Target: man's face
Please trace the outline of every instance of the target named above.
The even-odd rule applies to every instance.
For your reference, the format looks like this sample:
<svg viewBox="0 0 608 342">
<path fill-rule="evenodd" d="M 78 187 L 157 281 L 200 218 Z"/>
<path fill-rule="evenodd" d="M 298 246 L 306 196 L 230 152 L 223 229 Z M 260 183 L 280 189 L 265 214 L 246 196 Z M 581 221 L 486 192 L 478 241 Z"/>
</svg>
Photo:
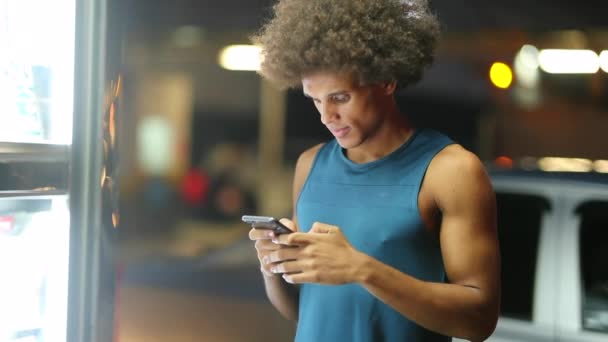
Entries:
<svg viewBox="0 0 608 342">
<path fill-rule="evenodd" d="M 304 76 L 302 80 L 304 95 L 312 99 L 320 115 L 321 121 L 336 138 L 339 144 L 346 149 L 357 147 L 364 143 L 377 132 L 383 120 L 382 104 L 387 95 L 384 87 L 380 85 L 362 85 L 354 78 L 347 75 L 327 72 L 318 72 Z"/>
</svg>

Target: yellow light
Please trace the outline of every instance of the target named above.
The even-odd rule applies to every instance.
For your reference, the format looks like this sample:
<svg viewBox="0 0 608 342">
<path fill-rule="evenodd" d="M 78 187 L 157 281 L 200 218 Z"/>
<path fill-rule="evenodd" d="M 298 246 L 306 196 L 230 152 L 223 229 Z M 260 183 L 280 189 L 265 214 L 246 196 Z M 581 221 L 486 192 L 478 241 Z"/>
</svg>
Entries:
<svg viewBox="0 0 608 342">
<path fill-rule="evenodd" d="M 253 45 L 230 45 L 221 50 L 218 60 L 220 65 L 224 68 L 229 70 L 248 71 L 256 71 L 260 69 L 261 59 L 261 48 Z"/>
<path fill-rule="evenodd" d="M 507 89 L 512 84 L 513 78 L 513 74 L 511 68 L 507 65 L 503 63 L 497 62 L 492 65 L 490 72 L 490 79 L 495 86 L 502 89 Z"/>
<path fill-rule="evenodd" d="M 593 165 L 594 170 L 599 173 L 608 173 L 608 160 L 596 160 Z"/>
<path fill-rule="evenodd" d="M 547 157 L 539 159 L 538 164 L 539 168 L 544 171 L 553 172 L 589 172 L 593 170 L 594 166 L 592 161 L 588 159 L 578 158 Z"/>
<path fill-rule="evenodd" d="M 599 60 L 601 69 L 605 72 L 608 73 L 608 50 L 605 50 L 601 52 L 599 56 Z"/>
<path fill-rule="evenodd" d="M 574 50 L 552 49 L 541 50 L 539 54 L 539 61 L 541 69 L 547 73 L 556 74 L 592 74 L 597 72 L 600 66 L 600 62 L 596 52 L 589 50 Z"/>
</svg>

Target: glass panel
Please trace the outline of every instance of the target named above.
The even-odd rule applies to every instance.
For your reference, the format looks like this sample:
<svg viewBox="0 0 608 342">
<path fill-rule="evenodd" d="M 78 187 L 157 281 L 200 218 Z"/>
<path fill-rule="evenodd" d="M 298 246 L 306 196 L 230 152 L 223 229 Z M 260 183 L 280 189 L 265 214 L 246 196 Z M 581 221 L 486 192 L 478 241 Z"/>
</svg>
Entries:
<svg viewBox="0 0 608 342">
<path fill-rule="evenodd" d="M 37 142 L 67 144 L 71 143 L 71 121 L 73 108 L 75 0 L 0 0 L 0 67 L 0 141 L 23 142 Z"/>
<path fill-rule="evenodd" d="M 536 196 L 497 193 L 498 228 L 502 261 L 502 295 L 501 308 L 503 316 L 530 321 L 532 317 L 533 294 L 539 236 L 543 211 L 550 209 L 546 199 Z"/>
<path fill-rule="evenodd" d="M 67 317 L 68 265 L 69 241 L 69 215 L 66 196 L 57 196 L 52 198 L 42 198 L 0 199 L 0 304 L 0 341 L 65 341 Z"/>
<path fill-rule="evenodd" d="M 582 277 L 584 288 L 584 293 L 582 313 L 583 325 L 584 329 L 608 333 L 608 202 L 598 202 L 588 202 L 582 205 L 578 208 L 578 212 L 581 217 L 580 241 L 580 245 Z"/>
<path fill-rule="evenodd" d="M 69 167 L 67 163 L 63 162 L 35 163 L 0 163 L 0 191 L 46 190 L 62 190 L 67 192 Z"/>
</svg>

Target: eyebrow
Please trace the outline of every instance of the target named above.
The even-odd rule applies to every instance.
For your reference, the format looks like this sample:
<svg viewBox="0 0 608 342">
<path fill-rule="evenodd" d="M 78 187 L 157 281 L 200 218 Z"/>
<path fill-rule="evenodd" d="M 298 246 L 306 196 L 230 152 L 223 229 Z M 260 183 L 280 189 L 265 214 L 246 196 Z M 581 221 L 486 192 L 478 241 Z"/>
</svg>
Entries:
<svg viewBox="0 0 608 342">
<path fill-rule="evenodd" d="M 329 97 L 337 95 L 341 95 L 346 93 L 349 91 L 344 90 L 340 90 L 331 93 L 326 96 L 327 97 Z M 303 95 L 308 98 L 313 99 L 314 99 L 313 97 L 308 94 L 304 92 L 303 91 Z"/>
</svg>

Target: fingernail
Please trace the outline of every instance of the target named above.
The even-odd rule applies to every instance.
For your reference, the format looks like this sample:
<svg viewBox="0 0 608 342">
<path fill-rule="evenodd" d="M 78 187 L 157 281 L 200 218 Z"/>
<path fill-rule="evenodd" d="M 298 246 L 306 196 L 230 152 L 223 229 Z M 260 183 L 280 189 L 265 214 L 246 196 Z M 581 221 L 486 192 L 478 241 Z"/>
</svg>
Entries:
<svg viewBox="0 0 608 342">
<path fill-rule="evenodd" d="M 268 257 L 264 257 L 263 260 L 264 263 L 267 264 L 269 263 L 269 258 Z"/>
<path fill-rule="evenodd" d="M 274 232 L 270 231 L 269 231 L 265 234 L 269 237 L 273 237 L 274 236 Z"/>
<path fill-rule="evenodd" d="M 275 267 L 271 267 L 271 269 L 270 269 L 272 273 L 277 273 L 277 268 Z"/>
</svg>

